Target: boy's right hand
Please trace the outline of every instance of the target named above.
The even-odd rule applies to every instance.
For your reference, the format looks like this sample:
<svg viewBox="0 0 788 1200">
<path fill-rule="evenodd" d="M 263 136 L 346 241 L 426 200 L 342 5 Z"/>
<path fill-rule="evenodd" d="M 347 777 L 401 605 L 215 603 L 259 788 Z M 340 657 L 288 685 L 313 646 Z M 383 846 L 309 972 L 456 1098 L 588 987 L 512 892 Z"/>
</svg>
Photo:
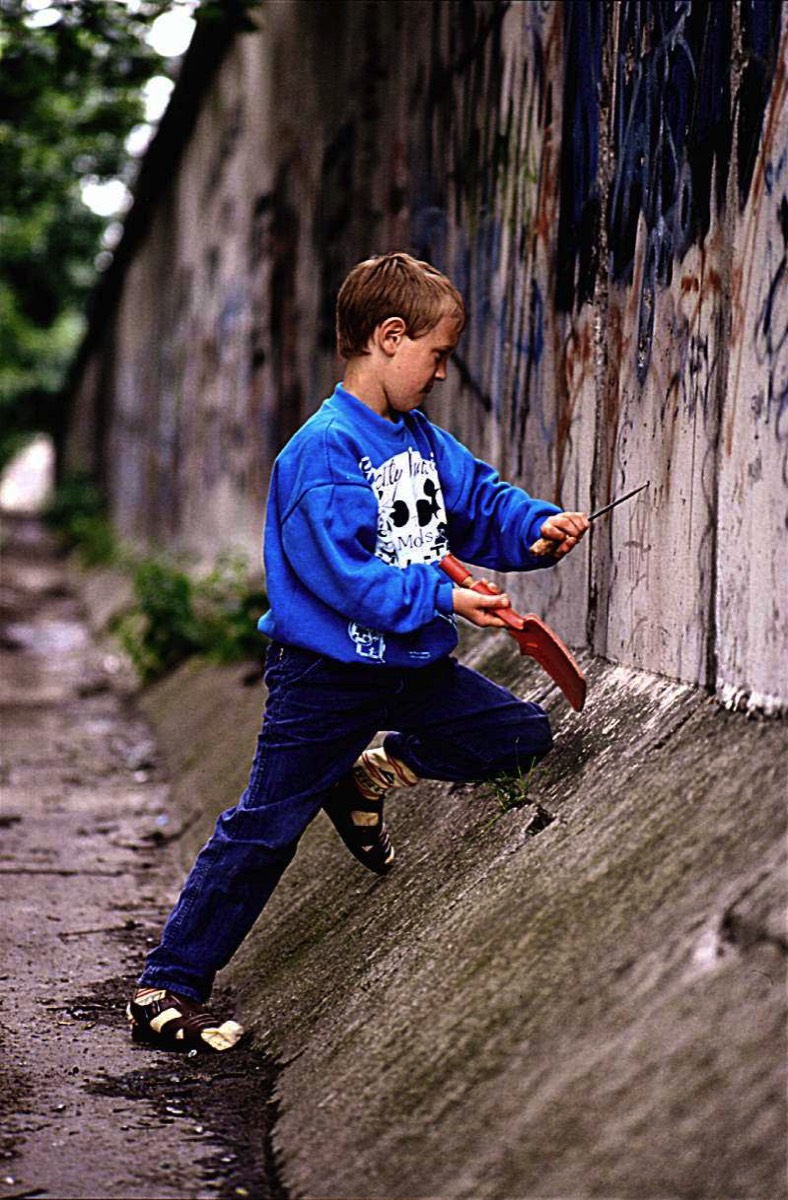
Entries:
<svg viewBox="0 0 788 1200">
<path fill-rule="evenodd" d="M 503 622 L 495 613 L 496 608 L 511 608 L 509 597 L 493 584 L 487 585 L 495 589 L 496 595 L 487 595 L 462 587 L 455 587 L 453 594 L 453 605 L 455 613 L 480 627 L 505 627 Z"/>
</svg>

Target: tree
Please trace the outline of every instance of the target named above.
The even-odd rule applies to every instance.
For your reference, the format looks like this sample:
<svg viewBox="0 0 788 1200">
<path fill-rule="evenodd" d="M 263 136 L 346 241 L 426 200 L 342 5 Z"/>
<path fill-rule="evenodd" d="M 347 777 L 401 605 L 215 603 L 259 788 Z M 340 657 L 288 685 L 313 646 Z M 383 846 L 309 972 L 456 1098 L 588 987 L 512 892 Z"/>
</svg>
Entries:
<svg viewBox="0 0 788 1200">
<path fill-rule="evenodd" d="M 53 0 L 42 18 L 42 6 L 34 0 L 0 0 L 0 421 L 0 466 L 28 432 L 58 426 L 58 395 L 67 366 L 82 333 L 84 304 L 97 278 L 96 259 L 107 222 L 83 204 L 81 186 L 86 178 L 129 178 L 133 166 L 124 146 L 130 130 L 144 119 L 142 86 L 168 65 L 145 41 L 153 20 L 171 6 L 170 0 Z"/>
</svg>

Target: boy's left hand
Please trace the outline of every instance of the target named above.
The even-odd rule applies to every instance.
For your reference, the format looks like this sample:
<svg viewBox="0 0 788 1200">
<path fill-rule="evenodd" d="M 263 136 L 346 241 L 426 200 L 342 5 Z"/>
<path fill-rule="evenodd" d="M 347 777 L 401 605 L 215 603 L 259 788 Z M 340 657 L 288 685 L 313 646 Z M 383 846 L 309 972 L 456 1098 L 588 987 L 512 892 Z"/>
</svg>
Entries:
<svg viewBox="0 0 788 1200">
<path fill-rule="evenodd" d="M 552 557 L 561 558 L 570 552 L 582 539 L 589 527 L 588 516 L 582 512 L 563 512 L 549 517 L 541 526 L 540 533 L 542 538 L 556 544 L 551 549 Z"/>
</svg>

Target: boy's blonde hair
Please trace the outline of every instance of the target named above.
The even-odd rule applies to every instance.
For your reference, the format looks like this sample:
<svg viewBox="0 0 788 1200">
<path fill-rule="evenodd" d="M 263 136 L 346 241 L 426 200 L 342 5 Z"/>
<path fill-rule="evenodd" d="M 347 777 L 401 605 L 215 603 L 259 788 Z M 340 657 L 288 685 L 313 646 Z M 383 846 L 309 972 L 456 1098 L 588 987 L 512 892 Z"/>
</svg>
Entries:
<svg viewBox="0 0 788 1200">
<path fill-rule="evenodd" d="M 430 264 L 403 252 L 392 252 L 365 260 L 352 269 L 342 285 L 338 294 L 336 324 L 338 353 L 344 360 L 367 353 L 367 344 L 376 327 L 389 317 L 398 316 L 405 322 L 407 336 L 414 339 L 427 333 L 445 316 L 454 317 L 461 332 L 467 315 L 462 297 L 450 280 Z"/>
</svg>

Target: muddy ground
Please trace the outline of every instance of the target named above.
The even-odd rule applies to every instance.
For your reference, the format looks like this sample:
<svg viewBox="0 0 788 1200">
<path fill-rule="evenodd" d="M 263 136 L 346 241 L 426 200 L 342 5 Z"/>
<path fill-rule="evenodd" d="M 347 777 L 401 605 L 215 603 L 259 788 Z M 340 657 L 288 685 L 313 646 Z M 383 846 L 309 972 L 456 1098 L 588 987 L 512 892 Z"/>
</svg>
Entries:
<svg viewBox="0 0 788 1200">
<path fill-rule="evenodd" d="M 247 669 L 189 664 L 140 696 L 125 699 L 105 650 L 93 650 L 61 570 L 35 536 L 5 576 L 12 620 L 6 628 L 5 769 L 3 846 L 9 909 L 3 1027 L 9 1076 L 4 1127 L 9 1135 L 5 1195 L 367 1197 L 382 1200 L 582 1200 L 784 1200 L 786 1192 L 786 724 L 723 711 L 712 699 L 678 683 L 588 659 L 589 702 L 577 715 L 504 637 L 482 637 L 464 648 L 470 662 L 551 710 L 557 746 L 537 771 L 514 789 L 421 784 L 387 806 L 399 857 L 392 876 L 377 881 L 347 856 L 324 817 L 315 821 L 263 918 L 221 981 L 229 1005 L 251 1030 L 251 1044 L 225 1058 L 188 1060 L 134 1047 L 124 1030 L 123 997 L 196 849 L 245 781 L 263 701 L 260 679 Z M 77 586 L 98 626 L 118 602 L 118 578 L 93 574 Z"/>
<path fill-rule="evenodd" d="M 177 878 L 177 823 L 152 732 L 118 681 L 118 660 L 92 640 L 53 544 L 34 521 L 4 521 L 0 711 L 2 722 L 2 809 L 0 815 L 0 882 L 3 898 L 0 1036 L 2 1047 L 0 1197 L 285 1197 L 269 1138 L 276 1116 L 276 1064 L 258 1043 L 227 1058 L 165 1054 L 131 1043 L 124 1011 L 126 996 L 172 900 Z"/>
</svg>

